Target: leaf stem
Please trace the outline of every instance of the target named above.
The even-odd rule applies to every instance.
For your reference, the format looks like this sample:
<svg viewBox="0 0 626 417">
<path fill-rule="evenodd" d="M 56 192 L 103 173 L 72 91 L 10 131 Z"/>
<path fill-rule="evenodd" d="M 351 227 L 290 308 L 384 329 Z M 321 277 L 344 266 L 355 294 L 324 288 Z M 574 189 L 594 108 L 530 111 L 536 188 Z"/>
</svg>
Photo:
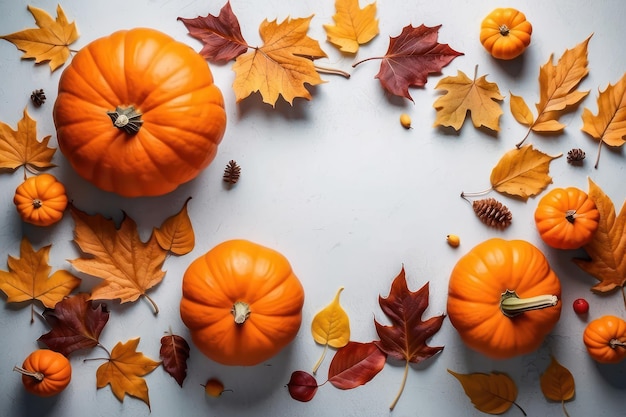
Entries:
<svg viewBox="0 0 626 417">
<path fill-rule="evenodd" d="M 408 375 L 409 367 L 409 362 L 407 359 L 405 366 L 403 377 L 401 384 L 401 385 L 397 394 L 390 406 L 389 409 L 392 410 L 394 409 L 402 394 L 405 387 Z"/>
<path fill-rule="evenodd" d="M 144 297 L 149 301 L 153 308 L 154 314 L 155 315 L 159 314 L 159 310 L 158 306 L 152 298 L 146 294 L 143 294 Z"/>
<path fill-rule="evenodd" d="M 570 417 L 570 416 L 566 409 L 565 405 L 565 401 L 563 399 L 562 402 L 562 409 L 564 413 L 564 414 L 566 417 Z"/>
<path fill-rule="evenodd" d="M 318 360 L 315 364 L 312 371 L 313 375 L 316 375 L 317 371 L 318 370 L 326 355 L 326 354 L 328 346 L 327 342 L 324 346 L 323 352 Z"/>
<path fill-rule="evenodd" d="M 320 73 L 321 73 L 344 76 L 342 77 L 349 79 L 351 75 L 347 72 L 339 69 L 332 68 L 319 66 L 320 65 L 314 65 L 315 70 Z"/>
<path fill-rule="evenodd" d="M 603 141 L 604 140 L 600 139 L 598 149 L 597 156 L 594 167 L 596 169 L 598 168 L 600 157 Z"/>
<path fill-rule="evenodd" d="M 478 192 L 465 193 L 467 192 L 461 192 L 460 197 L 471 203 L 471 201 L 466 197 L 476 197 L 484 195 L 488 193 L 493 190 L 493 186 L 489 188 Z"/>
<path fill-rule="evenodd" d="M 532 124 L 528 129 L 528 130 L 522 140 L 515 145 L 517 149 L 520 149 L 523 144 L 529 136 L 532 130 Z"/>
<path fill-rule="evenodd" d="M 359 65 L 367 61 L 378 59 L 382 59 L 385 57 L 370 57 L 365 59 L 364 59 L 353 64 L 352 65 L 353 69 L 354 68 Z"/>
<path fill-rule="evenodd" d="M 525 411 L 517 402 L 513 401 L 512 400 L 512 404 L 516 406 L 522 413 L 525 416 L 527 416 L 527 413 Z"/>
</svg>

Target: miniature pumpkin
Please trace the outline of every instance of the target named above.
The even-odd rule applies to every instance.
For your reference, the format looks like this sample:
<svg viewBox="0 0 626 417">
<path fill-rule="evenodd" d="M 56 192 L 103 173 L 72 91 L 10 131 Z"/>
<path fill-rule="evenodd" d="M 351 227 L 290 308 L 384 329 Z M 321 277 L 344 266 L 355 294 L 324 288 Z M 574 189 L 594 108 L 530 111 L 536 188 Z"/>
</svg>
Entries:
<svg viewBox="0 0 626 417">
<path fill-rule="evenodd" d="M 226 123 L 223 96 L 213 81 L 212 74 L 205 60 L 189 46 L 153 29 L 139 28 L 119 31 L 94 41 L 80 50 L 60 78 L 58 95 L 53 111 L 59 147 L 74 169 L 83 177 L 102 189 L 128 197 L 161 195 L 196 177 L 213 159 L 224 134 Z"/>
<path fill-rule="evenodd" d="M 24 222 L 30 223 L 39 226 L 49 226 L 59 221 L 63 216 L 68 201 L 64 185 L 60 182 L 51 174 L 41 174 L 39 175 L 30 177 L 17 187 L 13 201 L 20 216 Z"/>
<path fill-rule="evenodd" d="M 502 359 L 532 352 L 538 348 L 560 318 L 561 306 L 560 298 L 561 290 L 559 279 L 550 267 L 543 253 L 530 243 L 522 240 L 513 240 L 509 241 L 497 238 L 491 238 L 474 247 L 458 261 L 451 273 L 448 292 L 447 311 L 450 320 L 467 346 L 491 358 Z"/>
<path fill-rule="evenodd" d="M 218 245 L 191 263 L 183 277 L 180 310 L 182 320 L 189 329 L 194 344 L 209 358 L 224 365 L 256 365 L 274 356 L 294 339 L 301 325 L 304 292 L 287 259 L 276 251 L 246 240 L 229 240 Z"/>
<path fill-rule="evenodd" d="M 539 200 L 534 216 L 537 229 L 543 241 L 551 247 L 559 249 L 578 249 L 591 241 L 598 227 L 600 215 L 593 200 L 583 191 L 574 187 L 564 188 L 557 188 L 552 190 Z"/>
<path fill-rule="evenodd" d="M 480 31 L 480 41 L 486 50 L 495 58 L 505 60 L 510 60 L 515 58 L 522 54 L 531 42 L 532 27 L 531 23 L 526 20 L 526 16 L 521 12 L 513 8 L 496 8 L 485 17 L 481 24 Z"/>
<path fill-rule="evenodd" d="M 31 393 L 43 397 L 47 397 L 55 395 L 63 391 L 71 381 L 72 368 L 68 359 L 60 353 L 47 349 L 39 349 L 32 352 L 24 361 L 22 367 L 14 367 L 14 370 L 22 374 L 22 382 L 26 390 Z"/>
<path fill-rule="evenodd" d="M 606 315 L 592 321 L 586 326 L 583 335 L 583 341 L 590 356 L 596 361 L 600 363 L 617 363 L 626 358 L 626 321 L 618 317 L 610 315 Z"/>
</svg>

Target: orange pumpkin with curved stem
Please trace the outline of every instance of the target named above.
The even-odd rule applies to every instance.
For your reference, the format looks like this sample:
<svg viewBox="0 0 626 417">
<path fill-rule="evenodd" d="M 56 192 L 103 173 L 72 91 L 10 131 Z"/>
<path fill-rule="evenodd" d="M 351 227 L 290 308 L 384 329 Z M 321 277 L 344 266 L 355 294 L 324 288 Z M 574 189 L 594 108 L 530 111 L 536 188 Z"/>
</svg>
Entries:
<svg viewBox="0 0 626 417">
<path fill-rule="evenodd" d="M 61 220 L 68 202 L 64 185 L 60 182 L 52 174 L 41 174 L 27 179 L 16 188 L 13 201 L 20 216 L 24 222 L 30 223 L 39 226 L 49 226 Z"/>
<path fill-rule="evenodd" d="M 586 326 L 583 335 L 583 341 L 590 356 L 596 361 L 600 363 L 618 363 L 626 358 L 626 321 L 618 317 L 611 315 L 606 315 L 592 321 Z"/>
<path fill-rule="evenodd" d="M 448 292 L 447 311 L 449 319 L 467 346 L 492 358 L 503 359 L 532 352 L 538 348 L 560 318 L 561 306 L 560 298 L 561 286 L 558 278 L 539 249 L 524 240 L 507 240 L 492 238 L 477 245 L 459 259 L 450 276 Z"/>
<path fill-rule="evenodd" d="M 39 349 L 32 352 L 24 361 L 22 367 L 14 367 L 14 370 L 22 374 L 22 381 L 25 388 L 30 393 L 43 397 L 47 397 L 55 395 L 63 391 L 71 381 L 72 368 L 68 359 L 60 353 L 47 349 Z"/>
<path fill-rule="evenodd" d="M 229 240 L 218 245 L 191 263 L 183 276 L 180 312 L 182 320 L 189 329 L 194 344 L 209 358 L 224 365 L 256 365 L 274 356 L 294 339 L 301 325 L 304 296 L 303 288 L 286 258 L 277 251 L 246 240 Z"/>
<path fill-rule="evenodd" d="M 505 60 L 511 60 L 521 55 L 530 44 L 532 32 L 532 24 L 526 20 L 526 16 L 518 10 L 513 8 L 496 8 L 485 17 L 481 24 L 480 31 L 480 40 L 485 49 L 495 58 Z"/>
<path fill-rule="evenodd" d="M 77 173 L 103 190 L 110 191 L 129 197 L 162 195 L 195 178 L 214 158 L 225 131 L 226 119 L 222 94 L 214 83 L 212 74 L 205 60 L 189 46 L 153 29 L 139 28 L 119 31 L 90 43 L 77 53 L 60 78 L 58 95 L 53 111 L 59 147 Z"/>
</svg>

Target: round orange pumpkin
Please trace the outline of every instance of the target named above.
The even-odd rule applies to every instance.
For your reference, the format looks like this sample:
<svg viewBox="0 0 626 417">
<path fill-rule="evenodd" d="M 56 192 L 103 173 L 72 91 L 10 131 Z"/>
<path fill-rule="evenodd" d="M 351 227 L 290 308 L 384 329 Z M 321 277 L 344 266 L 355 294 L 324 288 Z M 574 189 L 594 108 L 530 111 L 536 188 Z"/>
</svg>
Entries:
<svg viewBox="0 0 626 417">
<path fill-rule="evenodd" d="M 24 361 L 22 367 L 14 367 L 14 371 L 19 372 L 22 376 L 22 382 L 26 390 L 31 393 L 43 397 L 47 397 L 55 395 L 63 391 L 71 381 L 72 368 L 68 359 L 60 353 L 46 349 L 39 349 L 32 352 Z"/>
<path fill-rule="evenodd" d="M 68 202 L 64 185 L 60 182 L 51 174 L 42 174 L 30 177 L 17 187 L 15 192 L 13 201 L 20 216 L 24 222 L 30 223 L 39 226 L 49 226 L 57 222 L 62 218 Z"/>
<path fill-rule="evenodd" d="M 537 229 L 543 241 L 551 247 L 559 249 L 578 249 L 591 241 L 598 227 L 600 215 L 593 200 L 583 191 L 574 187 L 554 189 L 541 198 L 536 208 L 534 216 Z"/>
<path fill-rule="evenodd" d="M 123 30 L 93 41 L 78 52 L 60 78 L 58 95 L 53 111 L 59 147 L 72 166 L 80 175 L 100 188 L 129 197 L 162 195 L 195 178 L 213 159 L 225 131 L 226 119 L 222 94 L 214 83 L 212 74 L 205 60 L 189 46 L 153 29 L 137 28 L 130 30 Z"/>
<path fill-rule="evenodd" d="M 545 257 L 539 249 L 524 240 L 505 240 L 497 238 L 491 238 L 474 247 L 458 261 L 451 273 L 448 292 L 447 311 L 450 320 L 467 346 L 491 358 L 500 359 L 508 358 L 532 352 L 538 348 L 560 318 L 561 306 L 560 298 L 561 290 L 559 279 L 550 267 Z"/>
<path fill-rule="evenodd" d="M 526 16 L 518 10 L 513 8 L 496 8 L 485 17 L 481 24 L 480 31 L 480 41 L 486 50 L 495 58 L 505 60 L 511 60 L 521 55 L 530 44 L 532 32 L 532 24 L 526 20 Z"/>
<path fill-rule="evenodd" d="M 583 341 L 590 356 L 596 361 L 600 363 L 618 363 L 626 358 L 626 321 L 618 317 L 611 315 L 606 315 L 592 321 L 586 326 L 583 335 Z"/>
<path fill-rule="evenodd" d="M 182 320 L 189 329 L 194 344 L 210 359 L 225 365 L 256 365 L 274 356 L 294 339 L 301 325 L 304 296 L 303 288 L 286 258 L 277 251 L 246 240 L 229 240 L 218 245 L 191 263 L 183 276 L 180 312 Z"/>
</svg>

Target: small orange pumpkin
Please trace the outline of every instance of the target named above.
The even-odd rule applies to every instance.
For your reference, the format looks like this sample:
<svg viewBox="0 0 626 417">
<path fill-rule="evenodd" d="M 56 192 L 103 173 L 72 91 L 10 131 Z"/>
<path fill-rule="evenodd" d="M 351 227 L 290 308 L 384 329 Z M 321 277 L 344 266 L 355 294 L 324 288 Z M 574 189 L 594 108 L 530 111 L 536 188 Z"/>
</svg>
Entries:
<svg viewBox="0 0 626 417">
<path fill-rule="evenodd" d="M 593 200 L 583 191 L 574 187 L 554 189 L 541 198 L 537 206 L 534 216 L 537 229 L 543 241 L 551 247 L 559 249 L 578 249 L 591 241 L 598 227 L 600 215 Z"/>
<path fill-rule="evenodd" d="M 17 187 L 13 201 L 20 216 L 24 222 L 30 223 L 39 226 L 49 226 L 61 220 L 68 202 L 64 185 L 60 182 L 51 174 L 42 174 L 30 177 Z"/>
<path fill-rule="evenodd" d="M 130 30 L 123 30 L 93 41 L 78 52 L 60 77 L 58 95 L 53 111 L 59 147 L 77 173 L 100 188 L 129 197 L 162 195 L 195 178 L 214 158 L 225 131 L 226 117 L 222 95 L 205 60 L 189 46 L 153 29 L 138 28 Z"/>
<path fill-rule="evenodd" d="M 583 335 L 583 341 L 590 356 L 596 361 L 600 363 L 618 363 L 626 358 L 626 321 L 618 317 L 611 315 L 606 315 L 592 321 L 586 326 Z"/>
<path fill-rule="evenodd" d="M 459 259 L 451 274 L 448 291 L 447 312 L 450 320 L 467 346 L 492 358 L 503 359 L 532 352 L 538 348 L 560 318 L 561 306 L 560 298 L 561 290 L 559 279 L 550 267 L 544 255 L 534 245 L 522 240 L 507 240 L 492 238 L 477 245 Z"/>
<path fill-rule="evenodd" d="M 522 54 L 531 42 L 532 27 L 531 23 L 526 20 L 526 16 L 521 12 L 513 8 L 496 8 L 485 17 L 481 24 L 480 31 L 480 41 L 486 50 L 495 58 L 505 60 L 510 60 L 515 58 Z"/>
<path fill-rule="evenodd" d="M 303 288 L 286 258 L 277 251 L 246 240 L 229 240 L 218 245 L 191 263 L 183 276 L 180 312 L 182 320 L 189 329 L 194 344 L 209 358 L 224 365 L 256 365 L 274 356 L 294 339 L 301 325 L 304 296 Z"/>
<path fill-rule="evenodd" d="M 22 376 L 22 382 L 26 390 L 31 393 L 43 397 L 47 397 L 55 395 L 61 392 L 67 387 L 71 380 L 72 369 L 69 361 L 63 354 L 47 349 L 39 349 L 32 352 L 24 361 L 22 367 L 14 367 L 14 371 L 19 372 Z"/>
</svg>

